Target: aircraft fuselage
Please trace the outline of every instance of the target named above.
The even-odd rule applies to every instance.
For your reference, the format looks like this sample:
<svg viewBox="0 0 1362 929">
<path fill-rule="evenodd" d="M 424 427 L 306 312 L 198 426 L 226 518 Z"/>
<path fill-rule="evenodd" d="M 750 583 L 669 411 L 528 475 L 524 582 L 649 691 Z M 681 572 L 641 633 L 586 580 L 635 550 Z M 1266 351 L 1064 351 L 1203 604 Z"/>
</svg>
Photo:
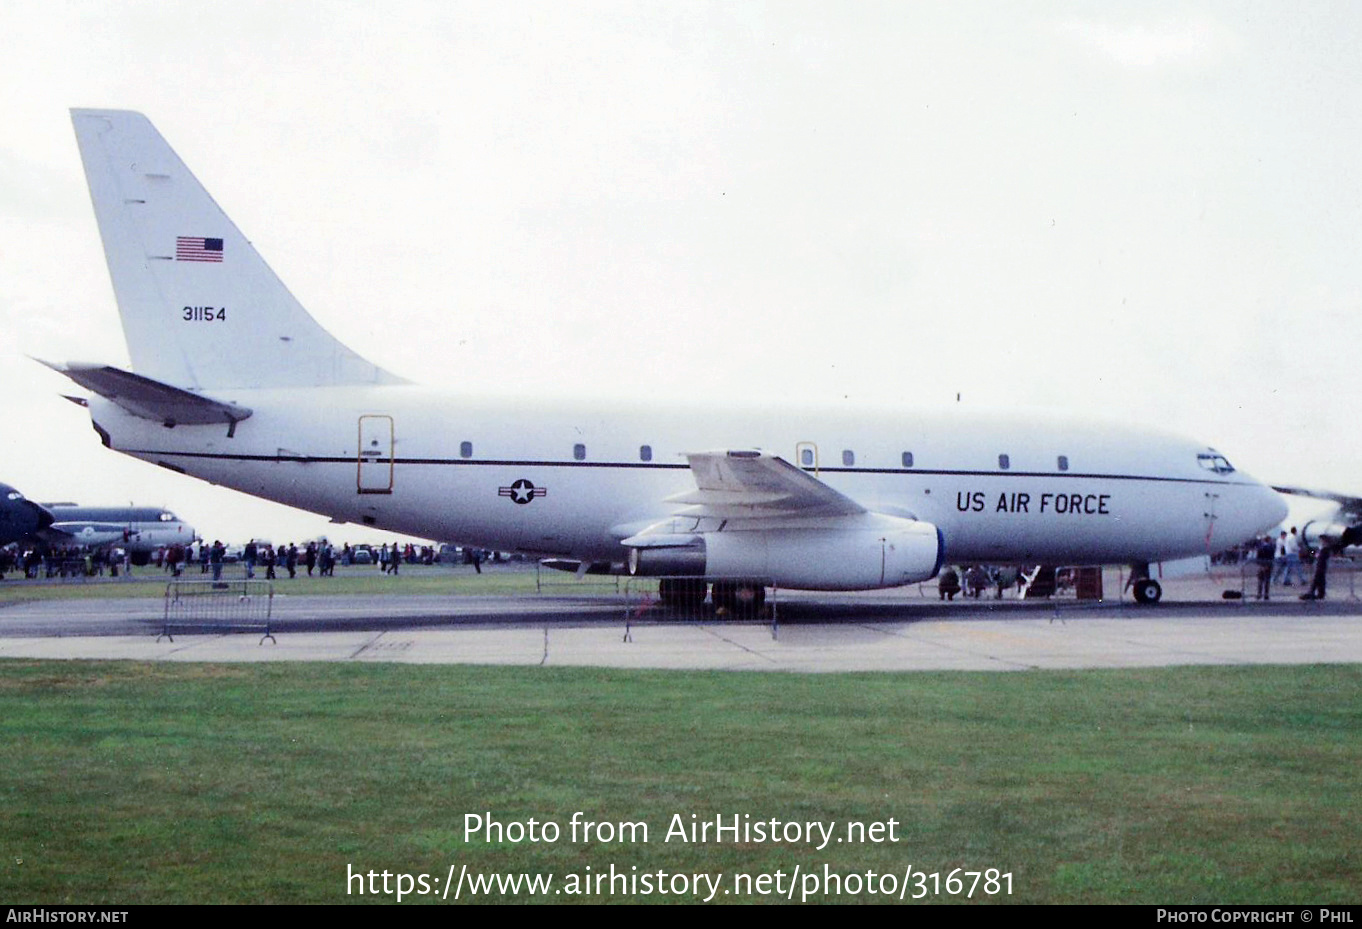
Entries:
<svg viewBox="0 0 1362 929">
<path fill-rule="evenodd" d="M 1277 494 L 1240 472 L 1214 466 L 1225 459 L 1190 440 L 1120 424 L 1078 423 L 1031 415 L 983 415 L 962 410 L 861 414 L 832 408 L 808 415 L 743 409 L 711 413 L 677 408 L 476 399 L 409 385 L 401 386 L 215 391 L 214 397 L 255 411 L 229 431 L 223 424 L 164 427 L 95 397 L 90 413 L 112 448 L 212 482 L 359 525 L 501 550 L 621 563 L 628 557 L 619 541 L 676 512 L 666 499 L 696 487 L 684 454 L 724 448 L 761 448 L 779 455 L 876 513 L 921 520 L 939 527 L 951 562 L 1085 564 L 1149 562 L 1220 550 L 1277 524 L 1286 510 Z"/>
</svg>

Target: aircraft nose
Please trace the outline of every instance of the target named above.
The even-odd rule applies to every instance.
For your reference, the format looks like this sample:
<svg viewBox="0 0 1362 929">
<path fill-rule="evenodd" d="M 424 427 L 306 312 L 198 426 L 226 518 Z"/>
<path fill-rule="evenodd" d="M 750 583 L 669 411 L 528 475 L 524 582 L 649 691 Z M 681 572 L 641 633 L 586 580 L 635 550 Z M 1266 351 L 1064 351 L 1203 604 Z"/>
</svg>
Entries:
<svg viewBox="0 0 1362 929">
<path fill-rule="evenodd" d="M 44 507 L 40 506 L 29 501 L 25 501 L 34 509 L 35 529 L 32 531 L 41 531 L 51 526 L 54 521 L 54 515 Z"/>
<path fill-rule="evenodd" d="M 1265 520 L 1269 527 L 1273 527 L 1282 523 L 1287 518 L 1289 511 L 1288 505 L 1283 497 L 1270 487 L 1262 486 L 1263 514 Z"/>
<path fill-rule="evenodd" d="M 1280 525 L 1287 517 L 1289 510 L 1288 505 L 1281 495 L 1268 486 L 1256 483 L 1250 490 L 1243 509 L 1246 518 L 1242 533 L 1245 538 L 1260 535 Z"/>
</svg>

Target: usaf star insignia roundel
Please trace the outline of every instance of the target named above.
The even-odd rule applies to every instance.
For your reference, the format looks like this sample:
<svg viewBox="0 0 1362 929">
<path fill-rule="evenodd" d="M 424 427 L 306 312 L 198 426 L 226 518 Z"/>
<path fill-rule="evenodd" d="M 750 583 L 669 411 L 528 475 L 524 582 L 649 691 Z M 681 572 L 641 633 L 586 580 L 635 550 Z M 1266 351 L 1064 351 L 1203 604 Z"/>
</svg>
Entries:
<svg viewBox="0 0 1362 929">
<path fill-rule="evenodd" d="M 509 497 L 515 504 L 529 504 L 534 498 L 546 496 L 547 488 L 537 488 L 531 481 L 524 479 L 518 479 L 509 486 L 499 487 L 498 495 L 502 497 Z"/>
</svg>

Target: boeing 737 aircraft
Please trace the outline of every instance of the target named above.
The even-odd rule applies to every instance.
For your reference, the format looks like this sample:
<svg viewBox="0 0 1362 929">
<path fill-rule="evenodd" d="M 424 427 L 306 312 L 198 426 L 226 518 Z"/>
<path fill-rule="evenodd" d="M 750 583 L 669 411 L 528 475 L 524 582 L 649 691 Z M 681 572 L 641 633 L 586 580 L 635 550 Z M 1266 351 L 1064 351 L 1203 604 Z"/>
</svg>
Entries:
<svg viewBox="0 0 1362 929">
<path fill-rule="evenodd" d="M 95 429 L 108 447 L 181 473 L 347 521 L 417 536 L 569 560 L 587 569 L 664 576 L 663 598 L 696 603 L 712 588 L 715 604 L 761 602 L 766 586 L 831 590 L 888 588 L 932 578 L 946 557 L 958 562 L 1085 565 L 1123 563 L 1145 569 L 1134 593 L 1143 603 L 1159 599 L 1160 586 L 1146 575 L 1149 562 L 1225 549 L 1279 523 L 1287 507 L 1273 491 L 1237 470 L 1216 450 L 1179 437 L 1113 424 L 1084 424 L 1052 418 L 909 411 L 861 417 L 828 411 L 687 410 L 651 405 L 536 403 L 533 408 L 415 386 L 362 358 L 333 338 L 304 310 L 147 120 L 132 112 L 74 110 L 73 120 L 134 370 L 75 363 L 57 369 L 95 394 L 88 405 Z"/>
</svg>

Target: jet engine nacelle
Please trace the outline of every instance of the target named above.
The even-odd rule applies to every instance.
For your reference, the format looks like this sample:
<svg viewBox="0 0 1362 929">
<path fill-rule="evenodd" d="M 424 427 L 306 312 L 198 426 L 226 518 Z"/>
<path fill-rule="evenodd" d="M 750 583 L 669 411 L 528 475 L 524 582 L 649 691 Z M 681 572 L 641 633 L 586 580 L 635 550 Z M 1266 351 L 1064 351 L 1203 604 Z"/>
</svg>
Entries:
<svg viewBox="0 0 1362 929">
<path fill-rule="evenodd" d="M 1301 530 L 1302 542 L 1313 549 L 1319 549 L 1324 543 L 1323 537 L 1327 536 L 1332 544 L 1345 547 L 1362 544 L 1362 532 L 1358 528 L 1345 523 L 1334 522 L 1326 517 L 1305 523 Z"/>
<path fill-rule="evenodd" d="M 710 532 L 664 546 L 634 547 L 630 556 L 630 573 L 642 575 L 675 575 L 758 580 L 785 588 L 827 590 L 864 590 L 894 587 L 926 580 L 937 575 L 943 556 L 943 540 L 935 525 L 894 518 L 890 526 L 869 527 Z"/>
</svg>

